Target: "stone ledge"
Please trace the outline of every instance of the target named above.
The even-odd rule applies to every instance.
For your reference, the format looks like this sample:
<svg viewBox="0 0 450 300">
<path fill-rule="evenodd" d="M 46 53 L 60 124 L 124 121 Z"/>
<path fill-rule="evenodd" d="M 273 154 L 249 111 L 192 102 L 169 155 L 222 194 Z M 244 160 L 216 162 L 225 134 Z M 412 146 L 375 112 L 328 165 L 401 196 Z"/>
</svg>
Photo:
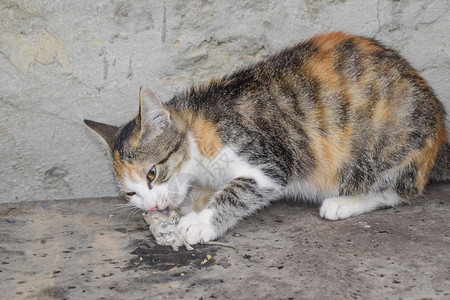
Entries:
<svg viewBox="0 0 450 300">
<path fill-rule="evenodd" d="M 208 298 L 233 299 L 268 298 L 272 299 L 325 298 L 338 299 L 425 298 L 442 299 L 450 297 L 449 267 L 450 231 L 448 224 L 450 216 L 450 184 L 429 187 L 425 195 L 412 204 L 393 209 L 387 209 L 341 221 L 333 222 L 321 219 L 318 214 L 318 208 L 299 203 L 284 202 L 276 204 L 245 220 L 220 240 L 240 248 L 239 254 L 232 249 L 206 245 L 195 245 L 193 252 L 182 249 L 174 253 L 171 248 L 156 245 L 140 213 L 120 210 L 117 206 L 125 201 L 120 198 L 108 198 L 12 203 L 0 204 L 0 290 L 4 299 L 22 298 L 55 299 L 105 298 L 110 299 L 191 299 Z"/>
</svg>

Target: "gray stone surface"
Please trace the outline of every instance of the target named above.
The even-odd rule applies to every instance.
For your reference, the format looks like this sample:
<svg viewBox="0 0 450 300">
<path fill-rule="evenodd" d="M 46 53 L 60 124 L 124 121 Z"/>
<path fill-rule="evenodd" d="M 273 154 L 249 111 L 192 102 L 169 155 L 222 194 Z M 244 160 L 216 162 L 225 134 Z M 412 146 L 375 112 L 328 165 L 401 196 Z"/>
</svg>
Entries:
<svg viewBox="0 0 450 300">
<path fill-rule="evenodd" d="M 119 198 L 87 199 L 60 201 L 40 201 L 0 204 L 0 298 L 5 299 L 318 299 L 450 299 L 450 229 L 448 221 L 450 217 L 450 184 L 426 188 L 426 194 L 411 205 L 379 211 L 340 221 L 327 221 L 319 217 L 318 208 L 298 203 L 278 203 L 241 222 L 220 240 L 240 248 L 237 254 L 233 249 L 197 244 L 192 251 L 182 249 L 175 253 L 169 245 L 164 247 L 156 245 L 140 213 L 119 212 L 114 206 L 125 201 Z"/>
<path fill-rule="evenodd" d="M 141 85 L 147 85 L 158 93 L 163 100 L 167 100 L 190 85 L 216 77 L 275 53 L 284 47 L 324 31 L 342 30 L 375 38 L 396 49 L 409 60 L 430 83 L 450 111 L 450 35 L 449 0 L 408 1 L 324 0 L 205 1 L 107 0 L 94 1 L 78 0 L 61 1 L 47 0 L 1 0 L 0 5 L 0 156 L 0 202 L 6 202 L 116 195 L 117 191 L 110 167 L 108 153 L 100 140 L 83 126 L 82 119 L 88 118 L 120 125 L 132 118 L 137 112 L 138 90 Z"/>
</svg>

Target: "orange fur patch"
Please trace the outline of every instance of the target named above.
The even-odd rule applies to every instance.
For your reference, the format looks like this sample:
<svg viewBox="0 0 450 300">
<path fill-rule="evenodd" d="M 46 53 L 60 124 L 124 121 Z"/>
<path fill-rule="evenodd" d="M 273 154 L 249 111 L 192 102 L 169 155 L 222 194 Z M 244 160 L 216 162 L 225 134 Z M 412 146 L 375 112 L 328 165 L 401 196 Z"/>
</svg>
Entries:
<svg viewBox="0 0 450 300">
<path fill-rule="evenodd" d="M 213 191 L 209 189 L 205 188 L 203 189 L 202 189 L 196 197 L 198 200 L 194 202 L 193 207 L 194 211 L 199 212 L 205 208 L 211 199 L 212 195 L 213 195 Z"/>
<path fill-rule="evenodd" d="M 378 44 L 371 40 L 364 37 L 358 36 L 350 36 L 353 41 L 358 45 L 358 47 L 362 53 L 364 53 L 367 55 L 372 54 L 370 53 L 376 52 L 382 50 L 382 49 Z"/>
<path fill-rule="evenodd" d="M 352 130 L 350 125 L 346 125 L 344 129 L 332 128 L 329 121 L 335 118 L 330 108 L 323 105 L 327 103 L 319 103 L 315 109 L 308 114 L 313 117 L 317 126 L 324 126 L 331 131 L 325 136 L 321 135 L 316 129 L 311 128 L 307 131 L 312 140 L 311 146 L 316 160 L 316 166 L 309 178 L 310 183 L 321 190 L 327 193 L 335 191 L 338 187 L 338 170 L 342 165 L 350 156 L 351 144 L 350 139 Z M 342 32 L 334 32 L 334 33 L 315 36 L 311 40 L 318 48 L 318 53 L 305 63 L 304 67 L 304 71 L 317 81 L 320 86 L 320 97 L 347 90 L 346 97 L 340 101 L 346 101 L 350 110 L 353 105 L 362 105 L 356 99 L 359 91 L 353 91 L 350 86 L 342 87 L 348 83 L 342 80 L 342 75 L 334 68 L 334 56 L 330 51 L 337 44 L 352 37 Z"/>
<path fill-rule="evenodd" d="M 313 37 L 310 41 L 311 41 L 316 44 L 319 48 L 319 53 L 325 53 L 327 52 L 333 47 L 337 44 L 352 37 L 353 36 L 351 36 L 340 31 L 336 31 L 338 32 L 334 32 L 326 34 L 320 34 Z"/>
<path fill-rule="evenodd" d="M 143 177 L 142 172 L 140 172 L 139 168 L 130 163 L 121 161 L 119 155 L 118 151 L 115 151 L 113 157 L 114 155 L 113 161 L 113 165 L 116 171 L 117 175 L 117 176 L 121 181 L 126 177 L 128 177 L 132 179 L 142 179 Z"/>
<path fill-rule="evenodd" d="M 223 147 L 221 139 L 217 132 L 216 127 L 213 123 L 204 119 L 200 116 L 198 116 L 194 119 L 192 127 L 193 133 L 196 139 L 200 153 L 204 156 L 211 157 L 215 157 L 218 153 Z"/>
<path fill-rule="evenodd" d="M 387 121 L 391 120 L 392 114 L 392 112 L 388 104 L 384 101 L 378 101 L 375 106 L 373 113 L 372 122 L 375 123 Z"/>
<path fill-rule="evenodd" d="M 339 90 L 340 78 L 339 74 L 336 71 L 333 66 L 333 62 L 331 57 L 327 55 L 318 55 L 308 60 L 304 67 L 305 71 L 316 79 L 320 81 L 321 85 L 325 87 L 327 90 L 329 89 L 333 91 L 335 90 Z"/>
<path fill-rule="evenodd" d="M 428 177 L 433 166 L 438 153 L 442 144 L 447 142 L 447 136 L 445 130 L 442 126 L 438 126 L 438 131 L 434 139 L 429 138 L 426 143 L 426 146 L 418 152 L 416 157 L 418 173 L 415 186 L 420 194 L 423 190 L 423 189 L 428 182 Z"/>
<path fill-rule="evenodd" d="M 320 83 L 321 89 L 331 93 L 337 91 L 346 90 L 342 86 L 343 83 L 341 79 L 341 75 L 335 70 L 334 63 L 335 55 L 329 51 L 340 42 L 349 38 L 350 37 L 341 32 L 338 32 L 330 34 L 316 36 L 310 40 L 315 43 L 318 49 L 316 54 L 306 62 L 303 67 L 304 71 Z"/>
<path fill-rule="evenodd" d="M 136 149 L 139 145 L 140 143 L 139 139 L 140 139 L 141 132 L 140 130 L 135 133 L 135 134 L 130 137 L 128 141 L 129 141 L 130 146 Z"/>
<path fill-rule="evenodd" d="M 332 192 L 338 188 L 338 179 L 337 177 L 339 169 L 345 161 L 347 161 L 350 156 L 351 145 L 350 138 L 350 133 L 351 129 L 348 125 L 344 130 L 334 130 L 325 137 L 318 135 L 313 136 L 313 141 L 311 145 L 316 161 L 316 166 L 309 178 L 309 182 L 316 187 L 325 192 Z"/>
</svg>

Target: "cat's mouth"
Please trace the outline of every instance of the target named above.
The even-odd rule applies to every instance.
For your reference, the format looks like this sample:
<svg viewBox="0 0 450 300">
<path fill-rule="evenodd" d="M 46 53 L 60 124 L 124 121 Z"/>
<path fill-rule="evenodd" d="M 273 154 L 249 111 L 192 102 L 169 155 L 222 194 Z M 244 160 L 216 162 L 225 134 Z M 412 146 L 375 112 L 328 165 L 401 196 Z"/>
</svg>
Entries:
<svg viewBox="0 0 450 300">
<path fill-rule="evenodd" d="M 152 211 L 150 212 L 158 210 L 160 211 L 164 210 L 168 208 L 172 208 L 174 206 L 173 202 L 165 198 L 164 198 L 159 202 L 157 202 L 156 207 L 155 205 L 154 210 L 150 210 Z"/>
<path fill-rule="evenodd" d="M 151 209 L 148 209 L 148 212 L 152 212 L 157 211 L 159 210 L 158 206 L 154 206 L 156 207 L 152 207 Z"/>
<path fill-rule="evenodd" d="M 141 214 L 145 217 L 148 215 L 157 211 L 159 213 L 166 216 L 169 214 L 171 209 L 168 207 L 166 208 L 161 210 L 157 209 L 159 210 L 146 211 Z"/>
</svg>

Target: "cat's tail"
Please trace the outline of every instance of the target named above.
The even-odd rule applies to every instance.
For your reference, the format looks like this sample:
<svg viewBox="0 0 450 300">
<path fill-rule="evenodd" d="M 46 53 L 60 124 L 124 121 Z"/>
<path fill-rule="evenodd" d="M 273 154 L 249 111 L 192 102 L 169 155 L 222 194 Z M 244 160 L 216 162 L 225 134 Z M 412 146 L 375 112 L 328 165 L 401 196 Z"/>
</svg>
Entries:
<svg viewBox="0 0 450 300">
<path fill-rule="evenodd" d="M 450 181 L 450 146 L 449 142 L 445 142 L 441 147 L 439 151 L 434 165 L 431 170 L 430 177 L 430 182 L 434 183 L 441 182 Z"/>
</svg>

